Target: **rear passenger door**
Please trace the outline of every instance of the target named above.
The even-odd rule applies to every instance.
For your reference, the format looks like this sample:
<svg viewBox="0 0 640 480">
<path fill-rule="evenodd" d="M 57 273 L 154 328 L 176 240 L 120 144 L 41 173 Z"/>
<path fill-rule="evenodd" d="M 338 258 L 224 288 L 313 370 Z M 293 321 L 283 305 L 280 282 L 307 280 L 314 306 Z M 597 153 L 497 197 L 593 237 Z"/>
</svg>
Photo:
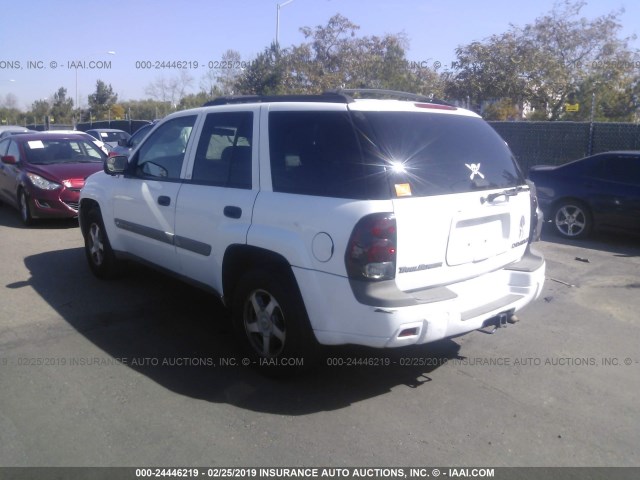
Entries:
<svg viewBox="0 0 640 480">
<path fill-rule="evenodd" d="M 211 113 L 206 115 L 192 161 L 178 197 L 176 215 L 176 232 L 175 243 L 182 271 L 187 276 L 222 293 L 221 268 L 224 254 L 228 246 L 234 244 L 245 244 L 248 230 L 251 224 L 253 205 L 259 189 L 258 178 L 258 136 L 259 107 L 239 106 L 228 111 Z"/>
</svg>

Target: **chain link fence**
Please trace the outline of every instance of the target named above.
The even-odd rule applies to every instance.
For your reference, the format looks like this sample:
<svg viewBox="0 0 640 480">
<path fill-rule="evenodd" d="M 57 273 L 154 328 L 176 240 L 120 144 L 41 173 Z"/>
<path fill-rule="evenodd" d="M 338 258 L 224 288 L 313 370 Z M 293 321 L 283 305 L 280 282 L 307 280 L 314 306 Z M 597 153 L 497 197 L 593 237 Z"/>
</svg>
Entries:
<svg viewBox="0 0 640 480">
<path fill-rule="evenodd" d="M 104 121 L 83 122 L 77 124 L 76 127 L 78 130 L 85 131 L 92 129 L 102 129 L 104 128 L 119 129 L 131 134 L 143 126 L 151 123 L 150 121 L 144 120 L 106 120 Z"/>
<path fill-rule="evenodd" d="M 40 124 L 30 124 L 26 125 L 26 128 L 39 131 L 50 130 L 78 130 L 84 132 L 91 129 L 97 129 L 106 128 L 119 129 L 131 134 L 141 127 L 152 122 L 145 120 L 105 120 L 103 121 L 83 122 L 76 125 L 70 124 L 50 124 L 46 123 Z"/>
<path fill-rule="evenodd" d="M 630 123 L 620 123 L 536 122 L 513 122 L 491 121 L 491 125 L 509 145 L 525 173 L 534 165 L 558 165 L 590 155 L 606 151 L 617 150 L 640 150 L 640 124 Z"/>
</svg>

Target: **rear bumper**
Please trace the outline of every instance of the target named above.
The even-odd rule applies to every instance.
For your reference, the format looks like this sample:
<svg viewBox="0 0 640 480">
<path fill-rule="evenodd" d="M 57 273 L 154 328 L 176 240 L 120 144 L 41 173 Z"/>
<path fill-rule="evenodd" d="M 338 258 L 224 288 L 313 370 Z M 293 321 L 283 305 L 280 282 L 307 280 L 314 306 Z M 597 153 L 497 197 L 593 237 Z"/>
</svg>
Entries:
<svg viewBox="0 0 640 480">
<path fill-rule="evenodd" d="M 545 263 L 543 258 L 528 249 L 522 260 L 507 267 L 463 282 L 446 286 L 447 295 L 431 295 L 420 292 L 412 293 L 421 302 L 409 306 L 367 305 L 357 302 L 346 278 L 342 289 L 333 288 L 325 293 L 332 301 L 319 303 L 315 300 L 306 303 L 307 298 L 314 298 L 311 291 L 305 296 L 305 283 L 300 283 L 312 326 L 319 342 L 326 345 L 347 344 L 356 344 L 374 347 L 397 347 L 415 344 L 422 344 L 460 335 L 482 328 L 492 322 L 493 318 L 502 313 L 514 313 L 526 306 L 540 295 L 545 280 Z M 295 271 L 299 282 L 315 283 L 310 278 L 304 279 L 310 272 Z M 319 287 L 330 285 L 321 281 Z M 335 285 L 336 277 L 330 280 Z M 314 295 L 318 298 L 318 289 Z"/>
</svg>

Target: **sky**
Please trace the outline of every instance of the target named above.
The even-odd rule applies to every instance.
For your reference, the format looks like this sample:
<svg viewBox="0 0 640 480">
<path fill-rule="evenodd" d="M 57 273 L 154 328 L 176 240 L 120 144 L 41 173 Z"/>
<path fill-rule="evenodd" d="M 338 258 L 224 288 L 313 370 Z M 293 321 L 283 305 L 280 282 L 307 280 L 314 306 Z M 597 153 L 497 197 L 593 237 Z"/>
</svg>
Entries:
<svg viewBox="0 0 640 480">
<path fill-rule="evenodd" d="M 177 69 L 157 68 L 162 64 L 183 61 L 194 80 L 191 91 L 195 94 L 209 65 L 220 67 L 223 53 L 230 48 L 239 52 L 243 61 L 250 61 L 275 39 L 277 6 L 287 0 L 55 0 L 32 0 L 27 3 L 14 1 L 3 3 L 0 33 L 0 106 L 10 93 L 17 97 L 17 108 L 27 111 L 35 100 L 50 99 L 61 86 L 67 89 L 67 95 L 85 106 L 99 79 L 112 86 L 120 101 L 149 98 L 144 88 L 162 77 L 169 79 L 179 74 Z M 456 47 L 508 31 L 511 24 L 524 26 L 550 11 L 556 0 L 294 0 L 280 8 L 279 43 L 283 47 L 304 42 L 299 27 L 324 25 L 338 12 L 360 27 L 359 36 L 403 33 L 410 40 L 406 58 L 412 61 L 445 66 L 454 61 Z M 589 19 L 623 8 L 626 12 L 621 16 L 622 36 L 640 35 L 640 0 L 590 0 L 581 13 Z M 640 39 L 631 43 L 632 48 L 640 48 Z"/>
</svg>

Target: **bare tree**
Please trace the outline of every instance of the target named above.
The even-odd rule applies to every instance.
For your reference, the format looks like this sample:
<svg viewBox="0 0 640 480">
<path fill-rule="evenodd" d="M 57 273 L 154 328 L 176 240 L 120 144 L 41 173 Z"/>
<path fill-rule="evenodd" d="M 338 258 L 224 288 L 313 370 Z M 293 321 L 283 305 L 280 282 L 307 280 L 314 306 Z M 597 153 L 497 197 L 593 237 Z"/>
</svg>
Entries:
<svg viewBox="0 0 640 480">
<path fill-rule="evenodd" d="M 189 88 L 193 85 L 194 79 L 186 69 L 182 69 L 176 76 L 169 78 L 162 76 L 159 77 L 145 88 L 145 93 L 154 99 L 163 102 L 168 102 L 174 107 L 179 103 L 182 98 L 186 95 Z"/>
</svg>

